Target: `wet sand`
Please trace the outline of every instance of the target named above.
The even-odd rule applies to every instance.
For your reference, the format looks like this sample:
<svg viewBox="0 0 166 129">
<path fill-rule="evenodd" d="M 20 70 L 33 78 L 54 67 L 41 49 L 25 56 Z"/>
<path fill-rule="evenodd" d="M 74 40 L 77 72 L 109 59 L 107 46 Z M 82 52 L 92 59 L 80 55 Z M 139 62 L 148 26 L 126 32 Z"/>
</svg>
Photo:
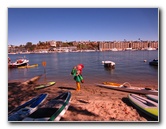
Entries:
<svg viewBox="0 0 166 129">
<path fill-rule="evenodd" d="M 50 87 L 45 88 L 38 90 L 34 90 L 35 86 L 39 85 L 36 78 L 34 80 L 23 82 L 9 82 L 8 85 L 8 110 L 9 112 L 13 109 L 21 104 L 22 104 L 33 97 L 42 93 L 47 93 L 49 94 L 47 98 L 44 102 L 43 104 L 44 104 L 51 99 L 55 97 L 60 93 L 64 91 L 70 91 L 72 94 L 70 105 L 68 109 L 60 121 L 67 122 L 157 122 L 157 121 L 146 115 L 134 107 L 130 102 L 127 97 L 129 93 L 98 87 L 94 85 L 89 85 L 85 83 L 81 84 L 81 90 L 76 92 L 76 88 L 75 83 L 73 80 L 73 85 L 68 85 L 65 83 L 57 83 L 54 85 Z"/>
</svg>

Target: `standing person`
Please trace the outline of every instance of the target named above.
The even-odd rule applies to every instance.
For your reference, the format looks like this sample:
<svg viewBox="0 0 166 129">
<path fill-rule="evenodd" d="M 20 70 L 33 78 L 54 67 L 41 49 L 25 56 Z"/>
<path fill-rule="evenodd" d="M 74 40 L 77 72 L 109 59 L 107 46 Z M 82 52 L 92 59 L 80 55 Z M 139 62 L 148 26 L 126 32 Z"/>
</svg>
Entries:
<svg viewBox="0 0 166 129">
<path fill-rule="evenodd" d="M 80 82 L 83 83 L 84 81 L 82 75 L 82 69 L 85 67 L 81 64 L 78 65 L 73 67 L 72 71 L 71 72 L 71 73 L 74 77 L 75 82 L 76 80 L 76 85 L 77 89 L 75 90 L 80 91 Z"/>
</svg>

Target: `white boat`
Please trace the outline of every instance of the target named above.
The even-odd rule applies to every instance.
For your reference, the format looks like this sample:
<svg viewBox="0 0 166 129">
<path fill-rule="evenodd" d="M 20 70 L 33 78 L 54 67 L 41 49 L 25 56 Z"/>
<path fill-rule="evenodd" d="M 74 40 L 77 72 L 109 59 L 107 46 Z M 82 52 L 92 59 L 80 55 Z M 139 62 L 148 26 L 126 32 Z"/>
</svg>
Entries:
<svg viewBox="0 0 166 129">
<path fill-rule="evenodd" d="M 18 59 L 14 62 L 11 62 L 11 60 L 8 64 L 8 67 L 11 68 L 16 68 L 20 66 L 24 66 L 28 65 L 29 61 L 28 59 L 24 58 L 20 58 Z"/>
<path fill-rule="evenodd" d="M 149 47 L 145 50 L 156 50 L 156 48 Z"/>
<path fill-rule="evenodd" d="M 115 68 L 115 62 L 111 61 L 102 61 L 102 64 L 104 64 L 104 67 L 109 68 Z"/>
<path fill-rule="evenodd" d="M 118 49 L 117 48 L 113 48 L 113 49 L 110 50 L 112 51 L 118 51 Z"/>
</svg>

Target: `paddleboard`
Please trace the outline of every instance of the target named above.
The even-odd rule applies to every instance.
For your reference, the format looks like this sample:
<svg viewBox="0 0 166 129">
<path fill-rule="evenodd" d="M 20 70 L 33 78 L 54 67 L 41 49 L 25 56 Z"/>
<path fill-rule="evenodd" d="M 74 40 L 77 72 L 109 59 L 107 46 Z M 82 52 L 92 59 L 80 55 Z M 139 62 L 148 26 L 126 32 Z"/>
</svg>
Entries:
<svg viewBox="0 0 166 129">
<path fill-rule="evenodd" d="M 157 103 L 146 98 L 138 95 L 136 94 L 129 94 L 128 97 L 131 103 L 137 108 L 141 111 L 150 116 L 154 118 L 154 119 L 158 119 L 158 103 Z"/>
<path fill-rule="evenodd" d="M 158 96 L 156 95 L 146 94 L 146 97 L 149 99 L 154 101 L 158 103 Z"/>
<path fill-rule="evenodd" d="M 33 65 L 21 66 L 17 68 L 33 68 L 38 66 L 38 64 L 33 64 Z"/>
<path fill-rule="evenodd" d="M 51 86 L 52 86 L 57 82 L 48 82 L 47 84 L 43 84 L 38 86 L 34 88 L 35 90 L 45 88 Z"/>
<path fill-rule="evenodd" d="M 49 94 L 40 94 L 39 96 L 35 97 L 35 99 L 32 103 L 30 101 L 29 101 L 24 105 L 27 105 L 27 106 L 23 106 L 23 108 L 20 108 L 20 109 L 16 111 L 11 113 L 11 114 L 8 115 L 8 121 L 20 121 L 26 117 L 31 114 L 35 111 L 37 110 L 39 105 L 44 102 L 44 101 L 48 95 Z M 32 104 L 28 105 L 27 104 L 27 103 L 31 103 Z"/>
</svg>

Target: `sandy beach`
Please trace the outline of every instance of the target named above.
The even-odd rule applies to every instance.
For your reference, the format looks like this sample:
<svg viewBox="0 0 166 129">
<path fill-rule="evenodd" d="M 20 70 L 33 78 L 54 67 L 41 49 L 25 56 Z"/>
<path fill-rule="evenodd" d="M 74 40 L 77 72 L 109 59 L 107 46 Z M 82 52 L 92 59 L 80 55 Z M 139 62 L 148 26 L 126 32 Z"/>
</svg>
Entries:
<svg viewBox="0 0 166 129">
<path fill-rule="evenodd" d="M 63 83 L 59 84 L 57 83 L 53 86 L 38 90 L 34 90 L 35 86 L 39 85 L 37 81 L 38 77 L 33 80 L 29 80 L 25 82 L 9 82 L 8 85 L 8 110 L 9 112 L 16 107 L 30 99 L 41 93 L 47 93 L 49 94 L 47 98 L 44 102 L 43 104 L 55 97 L 61 92 L 66 91 L 70 91 L 72 94 L 70 105 L 68 109 L 60 121 L 63 122 L 158 122 L 146 115 L 134 107 L 130 102 L 127 97 L 129 93 L 98 87 L 94 85 L 88 85 L 85 83 L 81 84 L 81 90 L 76 92 L 76 88 L 75 83 L 73 80 L 73 85 L 68 85 L 67 83 Z"/>
</svg>

